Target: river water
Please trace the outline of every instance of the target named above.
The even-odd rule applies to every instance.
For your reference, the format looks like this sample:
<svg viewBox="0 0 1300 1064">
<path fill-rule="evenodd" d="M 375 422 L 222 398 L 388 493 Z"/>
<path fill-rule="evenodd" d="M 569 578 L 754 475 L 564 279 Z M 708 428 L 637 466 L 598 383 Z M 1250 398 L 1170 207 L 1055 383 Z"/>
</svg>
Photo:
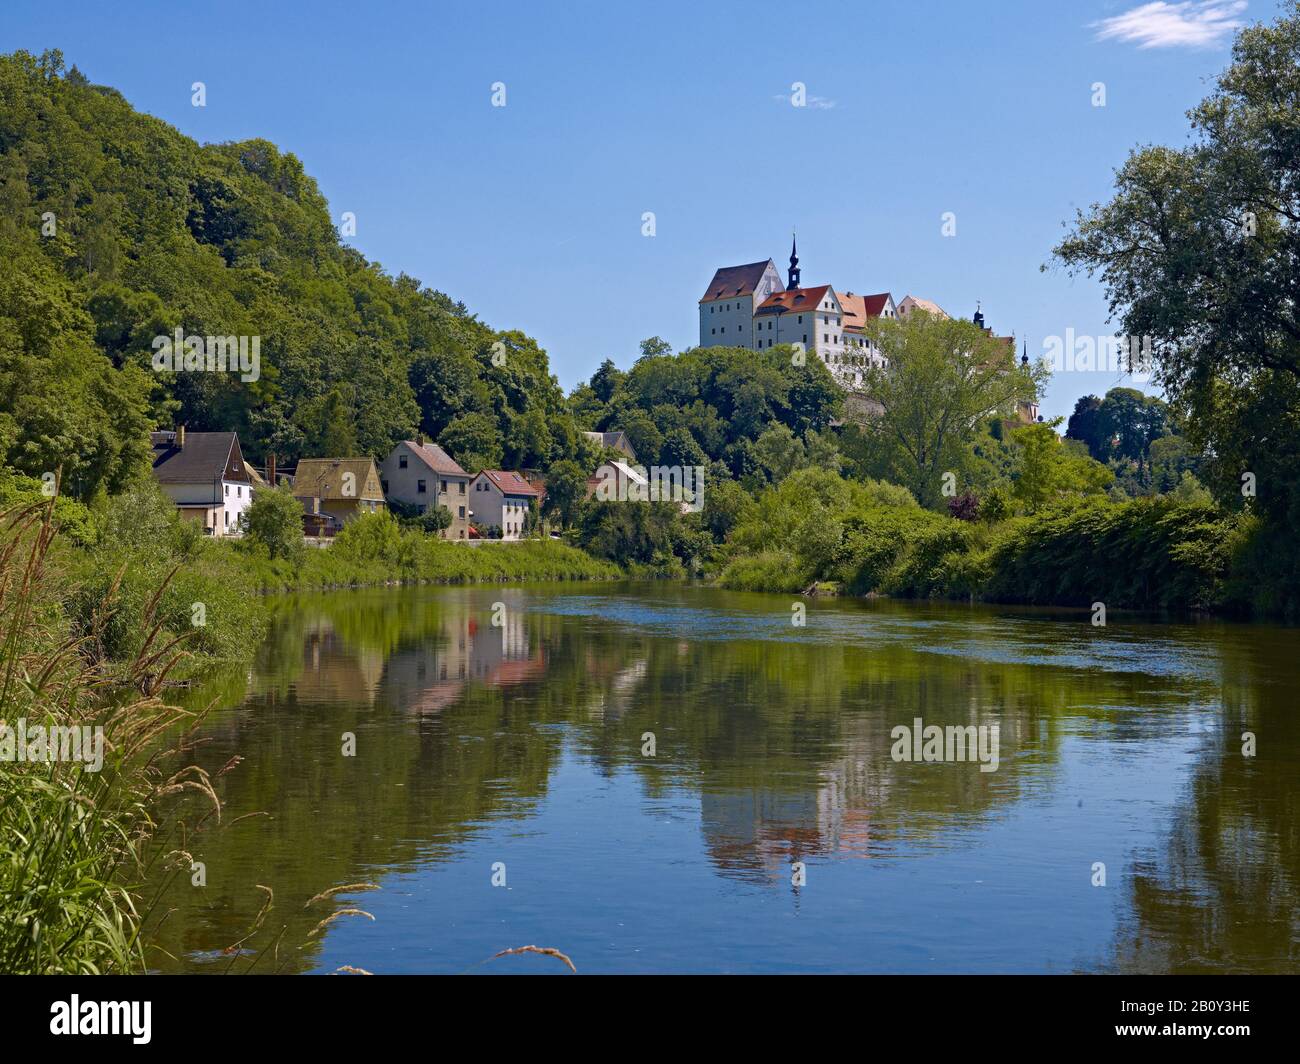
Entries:
<svg viewBox="0 0 1300 1064">
<path fill-rule="evenodd" d="M 214 705 L 190 758 L 213 773 L 240 757 L 215 783 L 225 805 L 220 826 L 188 795 L 168 834 L 203 866 L 154 877 L 150 966 L 160 971 L 332 971 L 347 965 L 378 973 L 567 972 L 553 956 L 493 954 L 529 943 L 563 950 L 581 972 L 1192 972 L 1300 970 L 1300 712 L 1300 631 L 1278 626 L 1115 617 L 1095 628 L 1090 613 L 857 600 L 796 601 L 671 583 L 361 590 L 277 602 L 277 621 L 251 669 L 214 678 L 188 702 Z M 965 752 L 936 747 L 945 760 L 918 760 L 917 722 L 981 739 Z M 306 903 L 331 887 L 365 882 L 379 886 Z M 242 944 L 268 895 L 275 897 L 256 932 Z"/>
</svg>

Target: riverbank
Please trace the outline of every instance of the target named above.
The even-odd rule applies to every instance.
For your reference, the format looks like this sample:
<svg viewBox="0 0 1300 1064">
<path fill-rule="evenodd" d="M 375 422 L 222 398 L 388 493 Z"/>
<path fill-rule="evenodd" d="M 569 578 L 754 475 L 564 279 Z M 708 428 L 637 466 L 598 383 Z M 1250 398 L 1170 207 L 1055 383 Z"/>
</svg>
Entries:
<svg viewBox="0 0 1300 1064">
<path fill-rule="evenodd" d="M 1167 497 L 1116 502 L 1104 498 L 1082 500 L 1000 520 L 966 521 L 898 502 L 894 495 L 815 473 L 796 476 L 760 498 L 755 515 L 737 527 L 717 583 L 727 589 L 798 594 L 815 585 L 829 585 L 842 594 L 1084 607 L 1215 612 L 1266 616 L 1286 613 L 1293 600 L 1294 574 L 1268 571 L 1274 561 L 1267 530 L 1249 513 L 1230 514 L 1209 503 L 1182 503 Z"/>
<path fill-rule="evenodd" d="M 437 540 L 389 521 L 362 521 L 330 547 L 305 551 L 295 561 L 270 559 L 249 542 L 202 539 L 150 493 L 117 497 L 95 512 L 65 499 L 37 501 L 28 487 L 26 500 L 9 496 L 0 507 L 0 809 L 0 968 L 9 973 L 137 973 L 146 969 L 140 930 L 152 907 L 133 885 L 145 874 L 189 877 L 189 856 L 156 836 L 163 809 L 178 799 L 197 803 L 196 823 L 222 818 L 221 773 L 190 766 L 173 746 L 204 716 L 172 705 L 167 688 L 200 682 L 224 665 L 249 663 L 265 638 L 278 593 L 416 583 L 457 584 L 615 579 L 620 569 L 565 544 L 548 540 L 472 547 Z M 69 759 L 42 737 L 66 734 L 80 756 Z"/>
</svg>

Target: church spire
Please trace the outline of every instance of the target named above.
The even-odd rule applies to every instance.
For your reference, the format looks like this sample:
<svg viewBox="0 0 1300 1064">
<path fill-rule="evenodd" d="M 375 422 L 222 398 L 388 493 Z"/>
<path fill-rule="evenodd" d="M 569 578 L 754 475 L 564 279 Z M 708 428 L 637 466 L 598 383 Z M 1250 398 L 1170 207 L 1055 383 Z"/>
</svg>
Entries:
<svg viewBox="0 0 1300 1064">
<path fill-rule="evenodd" d="M 800 271 L 798 266 L 797 247 L 795 235 L 792 230 L 792 249 L 789 262 L 788 283 L 788 288 L 793 289 L 797 289 L 800 284 Z"/>
</svg>

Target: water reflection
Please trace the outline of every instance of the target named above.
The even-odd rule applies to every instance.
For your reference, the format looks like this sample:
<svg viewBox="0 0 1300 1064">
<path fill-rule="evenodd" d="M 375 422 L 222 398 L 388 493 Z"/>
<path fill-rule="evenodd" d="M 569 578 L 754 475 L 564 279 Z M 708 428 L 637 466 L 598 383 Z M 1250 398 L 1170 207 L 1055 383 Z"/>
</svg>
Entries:
<svg viewBox="0 0 1300 1064">
<path fill-rule="evenodd" d="M 226 677 L 193 696 L 196 705 L 220 698 L 193 757 L 214 771 L 238 754 L 245 760 L 217 781 L 228 809 L 220 827 L 191 805 L 177 808 L 185 849 L 207 865 L 205 888 L 179 876 L 165 891 L 155 964 L 162 970 L 210 970 L 253 920 L 267 883 L 277 898 L 263 938 L 282 932 L 277 963 L 304 972 L 349 963 L 380 971 L 462 971 L 502 947 L 543 938 L 586 960 L 585 971 L 1295 970 L 1300 728 L 1291 704 L 1297 670 L 1296 632 L 1273 627 L 1119 621 L 1095 630 L 1084 615 L 885 603 L 814 603 L 805 628 L 791 627 L 787 600 L 674 586 L 578 590 L 572 588 L 387 590 L 286 601 L 251 676 Z M 894 763 L 889 731 L 916 718 L 943 726 L 999 725 L 1001 765 Z M 330 905 L 303 906 L 331 885 L 379 881 L 382 892 L 331 899 L 375 912 L 374 924 L 340 922 L 308 939 Z M 508 892 L 490 887 L 486 870 L 498 852 L 513 871 Z M 1258 758 L 1242 757 L 1239 735 L 1258 733 Z M 793 861 L 810 865 L 808 887 L 791 884 Z M 1094 861 L 1108 865 L 1108 887 L 1090 885 Z M 356 757 L 342 756 L 346 734 L 355 735 Z"/>
</svg>

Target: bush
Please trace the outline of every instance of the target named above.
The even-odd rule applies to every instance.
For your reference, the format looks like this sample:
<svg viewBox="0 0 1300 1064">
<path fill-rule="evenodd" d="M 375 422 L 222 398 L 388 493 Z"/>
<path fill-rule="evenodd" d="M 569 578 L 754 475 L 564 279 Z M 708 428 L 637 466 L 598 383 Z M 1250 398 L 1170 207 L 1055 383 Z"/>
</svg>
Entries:
<svg viewBox="0 0 1300 1064">
<path fill-rule="evenodd" d="M 286 486 L 272 489 L 268 488 L 255 491 L 252 502 L 245 512 L 248 541 L 264 550 L 272 560 L 280 559 L 293 563 L 301 559 L 305 550 L 303 532 L 303 507 Z"/>
</svg>

